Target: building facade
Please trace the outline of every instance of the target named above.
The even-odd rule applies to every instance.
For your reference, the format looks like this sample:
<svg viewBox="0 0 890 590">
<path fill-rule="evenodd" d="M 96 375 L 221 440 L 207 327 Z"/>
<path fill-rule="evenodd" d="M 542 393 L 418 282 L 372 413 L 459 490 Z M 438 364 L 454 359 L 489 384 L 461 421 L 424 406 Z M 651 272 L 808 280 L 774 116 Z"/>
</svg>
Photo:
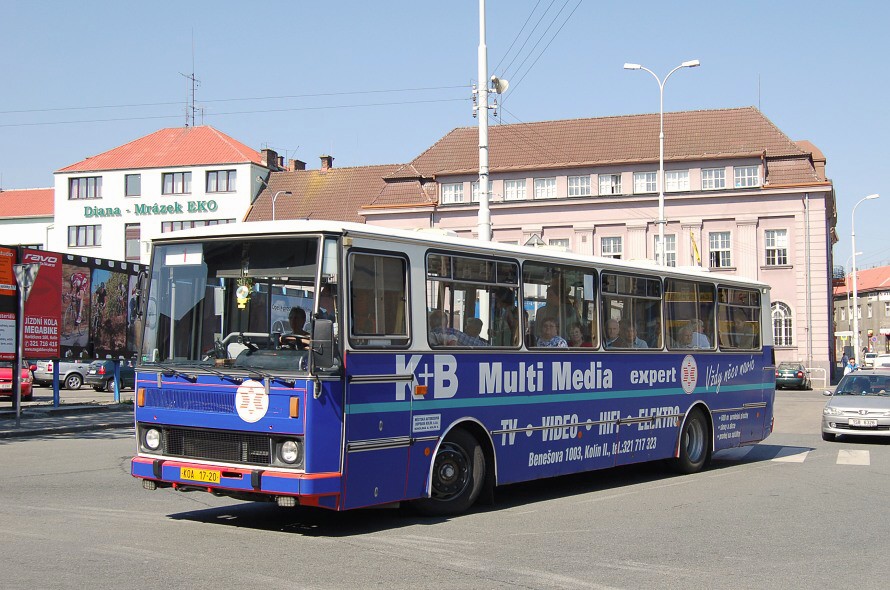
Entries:
<svg viewBox="0 0 890 590">
<path fill-rule="evenodd" d="M 890 265 L 863 270 L 857 269 L 857 306 L 853 302 L 852 275 L 846 276 L 839 286 L 835 287 L 833 312 L 836 329 L 835 334 L 835 358 L 840 359 L 844 352 L 850 353 L 853 349 L 853 313 L 858 314 L 859 342 L 860 349 L 881 353 L 890 353 Z"/>
<path fill-rule="evenodd" d="M 55 171 L 55 220 L 47 229 L 47 249 L 86 256 L 147 263 L 149 255 L 148 243 L 152 238 L 173 230 L 241 221 L 255 197 L 266 184 L 270 170 L 277 169 L 278 156 L 269 149 L 260 153 L 209 126 L 163 129 L 129 143 Z"/>
<path fill-rule="evenodd" d="M 718 275 L 724 273 L 757 279 L 770 284 L 777 361 L 792 360 L 830 372 L 834 357 L 831 270 L 836 218 L 834 188 L 825 173 L 825 157 L 807 141 L 792 141 L 757 109 L 751 108 L 665 113 L 665 263 L 672 266 L 699 265 Z M 659 115 L 642 115 L 491 126 L 489 132 L 490 200 L 493 240 L 504 243 L 546 245 L 585 254 L 627 259 L 656 260 L 658 228 Z M 477 127 L 455 129 L 409 163 L 397 167 L 374 183 L 341 194 L 367 223 L 407 229 L 432 227 L 452 231 L 463 237 L 477 236 L 479 155 Z M 274 190 L 292 186 L 295 204 L 303 201 L 300 182 L 320 193 L 327 182 L 318 172 L 296 170 L 271 174 L 270 187 L 259 196 L 247 220 L 269 219 L 269 199 Z M 343 215 L 315 205 L 294 210 L 294 216 L 339 219 Z M 339 177 L 340 187 L 351 184 Z M 330 183 L 328 195 L 337 194 Z"/>
<path fill-rule="evenodd" d="M 34 188 L 30 189 L 0 190 L 0 237 L 0 243 L 7 245 L 19 245 L 41 249 L 47 249 L 48 233 L 53 228 L 54 214 L 54 188 Z"/>
</svg>

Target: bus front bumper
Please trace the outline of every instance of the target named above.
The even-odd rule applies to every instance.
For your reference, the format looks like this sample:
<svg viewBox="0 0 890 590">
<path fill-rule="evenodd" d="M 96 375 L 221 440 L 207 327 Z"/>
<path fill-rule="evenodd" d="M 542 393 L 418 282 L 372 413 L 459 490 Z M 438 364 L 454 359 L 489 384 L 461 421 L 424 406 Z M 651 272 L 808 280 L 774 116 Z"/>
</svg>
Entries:
<svg viewBox="0 0 890 590">
<path fill-rule="evenodd" d="M 143 457 L 134 457 L 131 462 L 131 475 L 146 482 L 155 482 L 153 487 L 171 487 L 185 491 L 199 490 L 218 495 L 237 497 L 268 496 L 275 500 L 279 496 L 295 498 L 299 505 L 340 509 L 341 473 L 322 473 L 314 474 L 285 472 L 276 470 L 224 467 L 172 459 L 158 459 Z"/>
</svg>

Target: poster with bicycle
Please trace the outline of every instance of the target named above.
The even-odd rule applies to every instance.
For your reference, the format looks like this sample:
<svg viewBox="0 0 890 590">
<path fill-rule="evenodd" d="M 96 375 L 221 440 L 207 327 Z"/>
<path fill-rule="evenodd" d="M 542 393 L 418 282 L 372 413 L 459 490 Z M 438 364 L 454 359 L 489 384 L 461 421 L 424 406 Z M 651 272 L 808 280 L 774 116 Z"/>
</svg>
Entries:
<svg viewBox="0 0 890 590">
<path fill-rule="evenodd" d="M 25 309 L 25 358 L 34 359 L 69 358 L 131 358 L 136 352 L 141 323 L 138 313 L 138 275 L 146 272 L 146 267 L 139 264 L 17 247 L 8 247 L 12 253 L 20 252 L 22 262 L 37 262 L 41 267 Z M 8 293 L 0 292 L 0 312 L 6 312 L 10 319 L 0 316 L 0 328 L 7 323 L 13 340 L 16 328 L 16 290 Z"/>
<path fill-rule="evenodd" d="M 90 334 L 94 349 L 101 356 L 109 354 L 114 357 L 127 356 L 134 351 L 127 347 L 129 275 L 124 272 L 103 269 L 93 269 L 91 279 Z"/>
</svg>

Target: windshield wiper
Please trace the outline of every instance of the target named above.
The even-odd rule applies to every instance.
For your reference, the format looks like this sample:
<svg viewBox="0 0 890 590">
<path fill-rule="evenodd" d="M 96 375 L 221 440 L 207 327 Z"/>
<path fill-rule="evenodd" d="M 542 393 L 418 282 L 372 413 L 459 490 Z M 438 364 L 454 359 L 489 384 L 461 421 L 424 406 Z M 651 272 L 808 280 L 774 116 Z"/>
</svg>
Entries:
<svg viewBox="0 0 890 590">
<path fill-rule="evenodd" d="M 256 376 L 272 381 L 277 381 L 293 387 L 296 383 L 296 379 L 282 377 L 263 372 L 249 367 L 238 367 L 254 376 Z"/>
<path fill-rule="evenodd" d="M 202 364 L 190 364 L 189 366 L 197 370 L 202 370 L 219 376 L 222 378 L 230 380 L 235 383 L 242 384 L 245 378 L 235 375 L 231 375 Z"/>
<path fill-rule="evenodd" d="M 151 362 L 145 364 L 150 366 L 152 365 L 162 368 L 162 375 L 169 377 L 174 376 L 178 376 L 183 378 L 193 383 L 197 381 L 197 376 L 179 371 L 176 368 L 165 365 L 158 362 Z"/>
</svg>

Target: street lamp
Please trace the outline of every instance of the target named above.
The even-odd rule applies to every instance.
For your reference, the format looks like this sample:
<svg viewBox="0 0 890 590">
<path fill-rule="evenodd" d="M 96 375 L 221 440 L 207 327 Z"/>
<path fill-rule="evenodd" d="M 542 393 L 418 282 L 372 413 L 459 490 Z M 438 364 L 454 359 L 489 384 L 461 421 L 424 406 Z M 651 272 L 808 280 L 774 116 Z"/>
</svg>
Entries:
<svg viewBox="0 0 890 590">
<path fill-rule="evenodd" d="M 279 195 L 283 194 L 288 195 L 292 195 L 292 191 L 277 191 L 274 195 L 272 201 L 272 220 L 275 220 L 276 217 L 275 212 L 275 204 L 277 199 Z"/>
<path fill-rule="evenodd" d="M 664 88 L 667 81 L 673 73 L 682 68 L 691 68 L 700 66 L 700 61 L 696 59 L 683 62 L 668 73 L 662 80 L 651 70 L 639 64 L 625 63 L 623 69 L 632 70 L 643 70 L 651 74 L 659 85 L 660 95 L 660 123 L 659 146 L 659 172 L 657 181 L 659 194 L 658 209 L 659 242 L 657 255 L 660 265 L 665 265 L 665 258 L 664 227 L 666 223 L 664 208 L 664 118 L 663 102 Z"/>
<path fill-rule="evenodd" d="M 851 305 L 851 286 L 847 285 L 846 287 L 847 293 L 847 317 L 848 327 L 851 327 L 852 318 Z M 852 255 L 847 259 L 847 266 L 851 265 Z M 862 255 L 862 251 L 854 253 L 857 255 Z M 846 280 L 845 283 L 846 286 Z"/>
<path fill-rule="evenodd" d="M 859 200 L 854 206 L 851 213 L 851 232 L 852 254 L 852 267 L 853 281 L 852 285 L 853 291 L 853 330 L 854 354 L 855 364 L 858 366 L 860 362 L 860 345 L 858 316 L 859 316 L 857 281 L 855 233 L 855 212 L 858 205 L 867 200 L 873 200 L 879 198 L 880 194 L 871 194 Z"/>
</svg>

